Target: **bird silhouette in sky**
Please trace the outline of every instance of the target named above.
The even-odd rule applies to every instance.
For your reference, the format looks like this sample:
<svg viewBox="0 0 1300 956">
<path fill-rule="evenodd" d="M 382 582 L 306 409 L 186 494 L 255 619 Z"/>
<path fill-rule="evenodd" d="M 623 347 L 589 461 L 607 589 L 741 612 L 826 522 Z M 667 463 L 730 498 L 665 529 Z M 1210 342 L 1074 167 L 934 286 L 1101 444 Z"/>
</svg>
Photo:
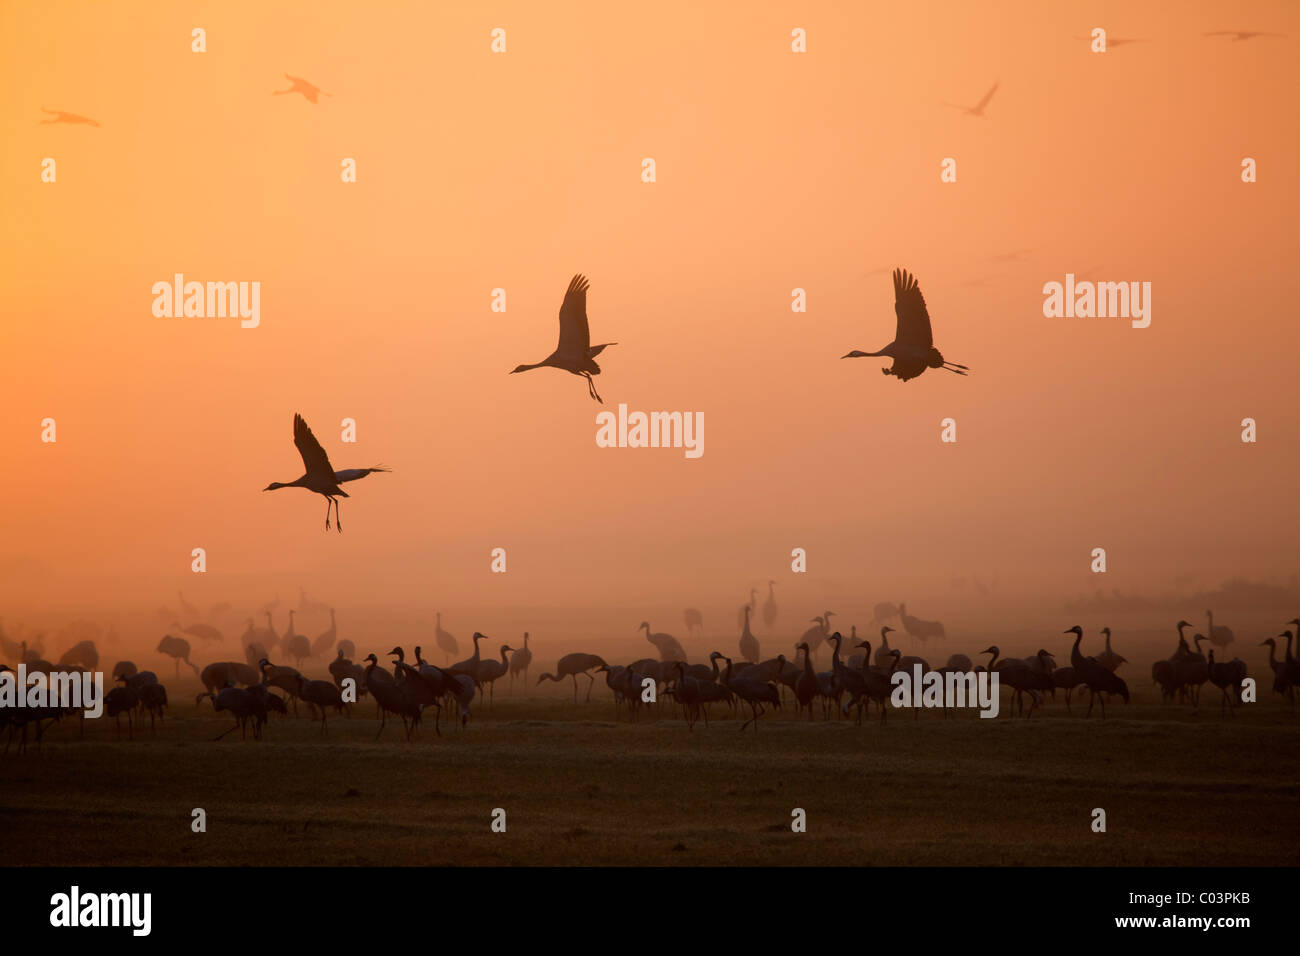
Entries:
<svg viewBox="0 0 1300 956">
<path fill-rule="evenodd" d="M 884 375 L 894 375 L 905 381 L 919 376 L 928 368 L 942 368 L 964 376 L 968 370 L 966 366 L 948 362 L 934 346 L 930 318 L 916 279 L 904 270 L 895 268 L 893 275 L 897 323 L 895 340 L 878 352 L 851 351 L 841 358 L 888 356 L 894 360 L 891 368 L 881 370 Z"/>
<path fill-rule="evenodd" d="M 1202 35 L 1207 37 L 1222 36 L 1230 36 L 1233 42 L 1243 41 L 1259 37 L 1265 37 L 1284 38 L 1288 35 L 1283 34 L 1259 31 L 1240 31 L 1222 30 L 1220 31 L 1207 32 Z"/>
<path fill-rule="evenodd" d="M 573 277 L 568 287 L 559 312 L 559 342 L 555 351 L 541 362 L 534 364 L 522 364 L 511 370 L 513 374 L 541 367 L 554 367 L 587 378 L 590 396 L 595 400 L 603 403 L 594 385 L 593 376 L 601 373 L 600 367 L 593 359 L 606 348 L 617 343 L 590 345 L 589 325 L 586 310 L 586 297 L 590 282 L 583 276 L 579 274 Z"/>
<path fill-rule="evenodd" d="M 317 104 L 319 95 L 332 96 L 301 77 L 284 74 L 291 82 L 291 86 L 285 90 L 272 91 L 272 95 L 283 95 L 295 93 L 301 93 L 311 104 Z"/>
<path fill-rule="evenodd" d="M 99 123 L 91 118 L 59 110 L 53 110 L 42 107 L 42 112 L 49 114 L 55 118 L 40 121 L 38 125 L 62 123 L 67 124 L 79 124 L 100 127 Z"/>
<path fill-rule="evenodd" d="M 984 118 L 984 111 L 1000 85 L 1000 81 L 996 81 L 993 85 L 979 102 L 975 106 L 971 107 L 953 103 L 945 102 L 943 105 L 959 109 L 966 113 L 967 115 Z"/>
<path fill-rule="evenodd" d="M 330 526 L 330 509 L 334 510 L 338 531 L 342 532 L 341 519 L 338 515 L 337 497 L 350 497 L 339 486 L 343 483 L 360 479 L 373 472 L 390 472 L 388 468 L 380 466 L 336 471 L 332 468 L 326 453 L 300 414 L 294 414 L 294 442 L 302 458 L 306 473 L 292 483 L 273 482 L 263 490 L 267 491 L 290 487 L 301 487 L 320 494 L 327 498 L 326 531 Z"/>
</svg>

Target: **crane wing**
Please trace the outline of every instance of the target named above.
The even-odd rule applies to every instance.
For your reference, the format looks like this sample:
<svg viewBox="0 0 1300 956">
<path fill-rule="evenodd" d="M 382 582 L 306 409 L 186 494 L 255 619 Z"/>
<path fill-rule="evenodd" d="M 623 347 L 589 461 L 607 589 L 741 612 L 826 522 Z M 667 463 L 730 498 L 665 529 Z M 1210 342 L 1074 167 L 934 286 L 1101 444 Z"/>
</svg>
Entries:
<svg viewBox="0 0 1300 956">
<path fill-rule="evenodd" d="M 370 468 L 347 469 L 334 472 L 335 481 L 341 484 L 348 481 L 360 479 L 373 472 L 387 472 L 391 470 L 381 466 Z"/>
<path fill-rule="evenodd" d="M 324 478 L 330 482 L 334 482 L 334 471 L 324 450 L 300 414 L 294 414 L 294 442 L 303 460 L 306 474 L 311 477 Z"/>
<path fill-rule="evenodd" d="M 981 100 L 973 109 L 977 112 L 981 111 L 990 101 L 1000 85 L 1000 80 L 995 82 L 990 89 Z"/>
<path fill-rule="evenodd" d="M 896 343 L 903 346 L 911 346 L 927 350 L 933 346 L 930 318 L 916 278 L 904 270 L 896 269 L 893 273 L 895 296 L 895 309 L 897 318 Z"/>
<path fill-rule="evenodd" d="M 583 359 L 587 358 L 590 345 L 589 325 L 586 310 L 586 296 L 590 282 L 579 273 L 573 277 L 569 285 L 559 312 L 559 322 L 560 328 L 558 352 L 573 355 Z"/>
</svg>

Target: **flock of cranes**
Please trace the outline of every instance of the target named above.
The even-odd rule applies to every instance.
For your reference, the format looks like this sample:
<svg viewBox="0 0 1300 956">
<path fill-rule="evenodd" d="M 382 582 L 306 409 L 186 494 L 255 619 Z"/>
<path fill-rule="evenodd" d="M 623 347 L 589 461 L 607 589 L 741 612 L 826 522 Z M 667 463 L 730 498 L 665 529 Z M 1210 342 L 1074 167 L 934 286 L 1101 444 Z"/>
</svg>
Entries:
<svg viewBox="0 0 1300 956">
<path fill-rule="evenodd" d="M 934 346 L 930 317 L 916 278 L 903 269 L 893 271 L 896 321 L 896 339 L 877 352 L 851 351 L 842 358 L 891 357 L 892 366 L 881 371 L 905 381 L 918 377 L 928 368 L 941 368 L 965 376 L 968 367 L 947 361 Z M 591 399 L 603 403 L 592 378 L 602 372 L 595 359 L 603 350 L 618 343 L 591 344 L 586 304 L 589 281 L 579 273 L 570 280 L 559 313 L 559 340 L 554 352 L 538 363 L 517 365 L 510 374 L 546 367 L 556 368 L 586 379 Z M 337 530 L 342 531 L 337 499 L 350 496 L 341 485 L 389 469 L 382 466 L 335 470 L 326 452 L 300 414 L 293 415 L 293 438 L 304 465 L 304 474 L 290 482 L 271 482 L 263 491 L 300 487 L 326 497 L 325 531 L 330 529 L 332 509 Z M 777 610 L 772 589 L 775 583 L 769 581 L 769 593 L 762 612 L 769 628 L 775 620 Z M 687 617 L 688 630 L 703 623 L 697 610 L 694 619 Z M 752 589 L 748 607 L 753 611 L 757 605 L 758 589 Z M 296 87 L 282 92 L 297 92 Z"/>
<path fill-rule="evenodd" d="M 612 694 L 616 713 L 635 722 L 644 713 L 679 714 L 691 730 L 724 712 L 743 719 L 742 731 L 787 704 L 806 719 L 853 719 L 860 725 L 873 704 L 887 722 L 894 671 L 949 674 L 995 673 L 1011 694 L 1009 714 L 1030 717 L 1060 691 L 1068 714 L 1075 691 L 1088 693 L 1086 716 L 1116 699 L 1130 701 L 1129 683 L 1117 673 L 1129 661 L 1113 648 L 1111 628 L 1100 628 L 1096 654 L 1083 653 L 1084 628 L 1073 626 L 1068 666 L 1046 647 L 1025 658 L 1005 658 L 996 643 L 979 652 L 980 664 L 964 653 L 952 653 L 940 664 L 889 646 L 895 627 L 880 623 L 876 642 L 859 638 L 854 624 L 847 638 L 833 626 L 834 611 L 824 610 L 786 653 L 764 659 L 751 625 L 758 589 L 751 589 L 749 602 L 741 605 L 736 655 L 713 649 L 704 663 L 692 663 L 682 642 L 642 621 L 638 628 L 655 653 L 622 665 L 588 652 L 567 653 L 532 685 L 571 681 L 575 704 L 582 698 L 578 677 L 586 677 L 585 702 L 601 678 Z M 432 710 L 435 734 L 440 735 L 444 707 L 462 730 L 476 708 L 491 708 L 499 679 L 528 688 L 533 652 L 527 631 L 518 648 L 474 631 L 471 656 L 452 662 L 460 648 L 437 614 L 433 637 L 447 659 L 442 667 L 426 661 L 418 644 L 410 661 L 399 644 L 381 656 L 373 651 L 357 662 L 354 642 L 339 638 L 335 609 L 307 599 L 305 591 L 298 609 L 289 608 L 289 628 L 278 636 L 272 625 L 274 610 L 264 610 L 268 626 L 255 629 L 251 617 L 242 640 L 246 660 L 215 661 L 201 668 L 192 660 L 189 641 L 169 634 L 158 643 L 157 653 L 173 658 L 177 680 L 185 663 L 203 687 L 194 700 L 234 719 L 218 740 L 235 731 L 261 740 L 271 716 L 307 713 L 327 736 L 329 713 L 350 715 L 356 705 L 372 701 L 382 735 L 389 719 L 400 720 L 409 741 Z M 1205 684 L 1217 687 L 1221 716 L 1235 715 L 1248 674 L 1243 660 L 1216 658 L 1236 637 L 1206 612 L 1206 634 L 1185 632 L 1194 626 L 1184 619 L 1177 623 L 1178 643 L 1171 657 L 1153 663 L 1150 676 L 1165 703 L 1182 702 L 1199 711 Z M 148 715 L 151 730 L 164 719 L 169 694 L 156 673 L 123 659 L 113 666 L 104 712 L 132 738 L 136 723 Z M 79 639 L 53 664 L 25 640 L 13 641 L 0 626 L 0 650 L 31 674 L 94 671 L 101 662 L 94 640 Z M 1284 698 L 1294 715 L 1300 665 L 1292 647 L 1300 630 L 1300 618 L 1294 618 L 1276 638 L 1266 638 L 1272 690 Z M 20 753 L 26 746 L 29 725 L 34 727 L 38 745 L 47 726 L 68 714 L 51 707 L 0 709 L 0 728 L 20 737 Z M 875 605 L 873 628 L 882 616 L 896 616 L 905 632 L 920 641 L 943 635 L 943 625 L 910 617 L 903 603 Z M 329 613 L 330 627 L 313 641 L 296 632 L 295 613 L 304 608 Z M 321 660 L 332 650 L 325 680 L 301 671 L 303 658 Z M 776 620 L 774 582 L 770 582 L 764 617 L 770 631 Z M 292 657 L 299 666 L 271 662 L 274 651 Z M 816 666 L 818 653 L 830 649 L 829 669 Z M 182 614 L 198 611 L 180 595 Z"/>
</svg>

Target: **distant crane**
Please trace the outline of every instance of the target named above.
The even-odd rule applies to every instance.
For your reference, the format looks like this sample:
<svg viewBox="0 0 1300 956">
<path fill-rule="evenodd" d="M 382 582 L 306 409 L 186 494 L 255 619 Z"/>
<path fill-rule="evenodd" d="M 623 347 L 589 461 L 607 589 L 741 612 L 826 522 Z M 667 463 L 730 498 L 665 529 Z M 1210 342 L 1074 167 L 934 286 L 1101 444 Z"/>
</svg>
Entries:
<svg viewBox="0 0 1300 956">
<path fill-rule="evenodd" d="M 984 111 L 996 92 L 1000 84 L 1000 80 L 995 82 L 979 102 L 974 107 L 969 107 L 964 105 L 946 102 L 943 105 L 961 110 L 968 115 L 979 118 L 984 118 Z"/>
<path fill-rule="evenodd" d="M 101 126 L 98 122 L 87 117 L 59 110 L 52 110 L 42 107 L 42 112 L 49 114 L 55 118 L 43 120 L 37 125 L 54 124 L 60 123 L 88 125 L 96 127 Z"/>
<path fill-rule="evenodd" d="M 942 622 L 924 620 L 908 615 L 905 603 L 899 603 L 899 614 L 905 632 L 912 637 L 924 641 L 931 638 L 942 638 L 946 636 Z"/>
<path fill-rule="evenodd" d="M 593 360 L 604 349 L 618 343 L 607 343 L 591 346 L 590 341 L 589 325 L 586 309 L 586 299 L 589 281 L 579 273 L 573 277 L 568 287 L 559 312 L 559 341 L 556 350 L 544 360 L 535 364 L 522 364 L 513 369 L 511 375 L 542 367 L 553 367 L 586 378 L 590 396 L 598 402 L 603 403 L 594 385 L 593 375 L 601 374 L 600 366 Z"/>
<path fill-rule="evenodd" d="M 199 669 L 189 658 L 191 649 L 188 641 L 168 635 L 164 635 L 156 649 L 158 653 L 165 654 L 174 658 L 177 678 L 179 678 L 179 665 L 182 660 L 195 671 L 196 677 L 199 673 Z"/>
<path fill-rule="evenodd" d="M 330 627 L 315 638 L 311 644 L 312 655 L 322 657 L 333 648 L 337 641 L 337 631 L 335 609 L 331 607 L 329 611 L 331 623 Z"/>
<path fill-rule="evenodd" d="M 525 686 L 527 681 L 527 673 L 533 657 L 532 652 L 528 645 L 529 633 L 525 631 L 523 647 L 514 651 L 510 659 L 509 669 L 510 675 L 510 689 L 513 690 L 513 682 L 516 675 L 521 675 Z"/>
<path fill-rule="evenodd" d="M 686 661 L 687 657 L 684 649 L 674 636 L 666 633 L 652 633 L 650 626 L 647 621 L 643 621 L 638 627 L 638 631 L 642 629 L 646 630 L 646 639 L 656 647 L 662 661 Z"/>
<path fill-rule="evenodd" d="M 460 654 L 458 642 L 452 634 L 444 630 L 441 625 L 441 612 L 436 612 L 435 642 L 441 651 L 445 652 L 447 664 L 451 662 L 453 656 Z"/>
<path fill-rule="evenodd" d="M 313 84 L 302 78 L 284 74 L 291 82 L 291 86 L 285 90 L 272 91 L 272 95 L 283 95 L 297 93 L 303 95 L 306 100 L 313 104 L 318 104 L 320 95 L 333 96 Z"/>
<path fill-rule="evenodd" d="M 391 470 L 382 466 L 334 471 L 323 448 L 317 440 L 300 414 L 294 414 L 294 442 L 303 460 L 305 471 L 304 475 L 292 482 L 272 482 L 264 491 L 275 490 L 288 487 L 301 487 L 320 494 L 327 498 L 326 531 L 330 526 L 330 507 L 334 509 L 338 531 L 342 530 L 338 512 L 337 497 L 350 497 L 339 486 L 343 483 L 359 479 L 373 472 L 387 472 Z"/>
<path fill-rule="evenodd" d="M 696 630 L 702 631 L 703 627 L 703 618 L 702 613 L 697 609 L 693 608 L 689 608 L 684 611 L 684 620 L 689 636 Z"/>
<path fill-rule="evenodd" d="M 1209 633 L 1208 636 L 1210 643 L 1219 647 L 1225 647 L 1234 640 L 1233 632 L 1228 627 L 1214 624 L 1212 612 L 1207 610 L 1206 614 L 1207 616 Z"/>
<path fill-rule="evenodd" d="M 1117 653 L 1112 651 L 1110 646 L 1111 636 L 1111 631 L 1109 627 L 1104 627 L 1101 632 L 1105 637 L 1105 649 L 1102 653 L 1097 655 L 1097 661 L 1112 672 L 1116 671 L 1121 664 L 1127 663 L 1127 659 Z"/>
<path fill-rule="evenodd" d="M 850 351 L 842 358 L 887 356 L 893 359 L 892 368 L 882 369 L 882 374 L 898 376 L 904 382 L 919 376 L 928 368 L 942 368 L 964 376 L 968 370 L 966 366 L 948 362 L 934 346 L 930 318 L 916 279 L 903 269 L 894 269 L 893 276 L 897 324 L 895 340 L 877 352 Z"/>
<path fill-rule="evenodd" d="M 769 588 L 769 592 L 763 606 L 762 613 L 764 625 L 769 631 L 774 627 L 778 614 L 778 607 L 775 600 L 774 593 L 774 588 L 775 582 L 770 579 L 768 583 Z"/>
<path fill-rule="evenodd" d="M 751 588 L 748 600 L 738 608 L 737 615 L 737 626 L 741 626 L 743 615 L 747 608 L 751 614 L 757 609 L 757 597 L 758 593 L 757 589 Z"/>
<path fill-rule="evenodd" d="M 201 613 L 198 608 L 184 598 L 182 591 L 177 592 L 182 614 L 190 619 L 194 619 L 200 617 Z"/>
<path fill-rule="evenodd" d="M 758 663 L 760 659 L 760 646 L 758 641 L 753 635 L 749 627 L 750 613 L 749 607 L 745 606 L 744 611 L 743 629 L 739 641 L 739 648 L 743 660 L 748 663 Z"/>
<path fill-rule="evenodd" d="M 1260 37 L 1266 37 L 1283 38 L 1288 35 L 1284 34 L 1258 31 L 1240 31 L 1223 30 L 1203 33 L 1203 36 L 1209 37 L 1220 36 L 1230 36 L 1233 42 L 1238 42 Z"/>
</svg>

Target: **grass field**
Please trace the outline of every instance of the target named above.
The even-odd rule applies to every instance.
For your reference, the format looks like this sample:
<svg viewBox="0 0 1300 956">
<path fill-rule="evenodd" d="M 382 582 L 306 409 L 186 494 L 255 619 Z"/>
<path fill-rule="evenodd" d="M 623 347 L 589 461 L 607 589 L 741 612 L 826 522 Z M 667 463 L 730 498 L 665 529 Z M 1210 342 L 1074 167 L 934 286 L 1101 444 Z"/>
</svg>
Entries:
<svg viewBox="0 0 1300 956">
<path fill-rule="evenodd" d="M 466 731 L 424 726 L 409 745 L 392 722 L 378 742 L 372 704 L 364 700 L 352 718 L 331 719 L 328 740 L 306 718 L 273 718 L 264 741 L 213 740 L 231 721 L 174 693 L 174 712 L 158 735 L 118 741 L 111 720 L 87 721 L 84 741 L 72 719 L 50 729 L 42 751 L 0 758 L 0 854 L 7 865 L 161 864 L 418 865 L 474 864 L 1025 865 L 1293 865 L 1300 861 L 1300 728 L 1277 700 L 1244 707 L 1235 719 L 1137 700 L 1127 708 L 1117 703 L 1106 721 L 1069 716 L 1059 701 L 1028 720 L 986 719 L 895 712 L 886 727 L 768 715 L 756 735 L 720 709 L 708 729 L 667 718 L 617 723 L 608 697 L 581 705 L 561 697 L 504 699 L 474 714 Z M 207 811 L 207 833 L 191 832 L 191 810 Z M 1107 833 L 1091 832 L 1094 807 L 1107 810 Z M 791 832 L 791 811 L 807 811 L 807 833 Z M 506 833 L 489 828 L 494 808 L 506 810 Z"/>
</svg>

